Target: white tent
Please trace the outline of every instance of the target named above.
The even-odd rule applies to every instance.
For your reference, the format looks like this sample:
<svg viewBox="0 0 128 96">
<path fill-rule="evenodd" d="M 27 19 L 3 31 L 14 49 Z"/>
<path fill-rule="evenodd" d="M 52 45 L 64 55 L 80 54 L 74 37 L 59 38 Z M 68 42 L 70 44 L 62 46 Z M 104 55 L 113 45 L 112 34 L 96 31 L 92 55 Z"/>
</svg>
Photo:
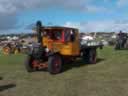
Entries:
<svg viewBox="0 0 128 96">
<path fill-rule="evenodd" d="M 82 37 L 82 40 L 93 40 L 95 39 L 91 36 L 86 36 Z"/>
<path fill-rule="evenodd" d="M 20 39 L 18 38 L 20 37 L 15 36 L 11 39 L 16 40 Z"/>
</svg>

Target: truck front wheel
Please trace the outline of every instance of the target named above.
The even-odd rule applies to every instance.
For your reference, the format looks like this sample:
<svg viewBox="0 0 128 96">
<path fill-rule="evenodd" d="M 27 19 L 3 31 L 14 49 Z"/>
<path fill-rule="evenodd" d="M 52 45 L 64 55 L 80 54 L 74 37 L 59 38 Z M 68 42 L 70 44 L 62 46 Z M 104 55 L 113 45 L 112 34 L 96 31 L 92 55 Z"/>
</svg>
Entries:
<svg viewBox="0 0 128 96">
<path fill-rule="evenodd" d="M 28 73 L 29 72 L 33 72 L 34 71 L 32 65 L 33 60 L 32 56 L 28 55 L 26 58 L 25 63 L 25 67 Z"/>
<path fill-rule="evenodd" d="M 55 54 L 51 56 L 48 58 L 48 71 L 52 74 L 57 74 L 61 72 L 62 70 L 62 62 L 63 64 L 61 56 L 57 54 Z"/>
</svg>

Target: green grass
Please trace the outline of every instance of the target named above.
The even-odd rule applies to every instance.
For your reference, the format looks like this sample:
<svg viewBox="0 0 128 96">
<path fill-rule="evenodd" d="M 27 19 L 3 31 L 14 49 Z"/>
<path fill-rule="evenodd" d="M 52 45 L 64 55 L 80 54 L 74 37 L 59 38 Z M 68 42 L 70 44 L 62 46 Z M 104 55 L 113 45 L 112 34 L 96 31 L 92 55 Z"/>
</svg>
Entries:
<svg viewBox="0 0 128 96">
<path fill-rule="evenodd" d="M 98 50 L 98 53 L 99 61 L 97 64 L 93 64 L 87 65 L 89 64 L 84 64 L 81 62 L 77 62 L 69 66 L 65 65 L 65 70 L 63 73 L 56 75 L 51 75 L 47 72 L 42 71 L 42 72 L 27 73 L 24 67 L 24 60 L 25 56 L 23 55 L 12 55 L 8 56 L 0 55 L 0 77 L 4 78 L 0 81 L 0 96 L 128 96 L 128 51 L 126 50 L 116 51 L 111 48 L 112 47 L 107 47 L 102 50 Z"/>
</svg>

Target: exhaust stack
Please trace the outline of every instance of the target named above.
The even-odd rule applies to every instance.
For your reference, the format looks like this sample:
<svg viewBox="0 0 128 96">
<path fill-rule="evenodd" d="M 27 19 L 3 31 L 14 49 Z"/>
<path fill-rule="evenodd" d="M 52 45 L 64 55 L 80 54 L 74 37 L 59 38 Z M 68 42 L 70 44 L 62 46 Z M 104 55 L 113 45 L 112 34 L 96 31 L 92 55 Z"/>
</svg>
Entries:
<svg viewBox="0 0 128 96">
<path fill-rule="evenodd" d="M 38 43 L 42 43 L 43 35 L 42 37 L 41 35 L 42 29 L 42 25 L 41 21 L 37 21 L 36 25 L 37 37 Z M 44 44 L 42 44 L 42 45 L 43 45 Z"/>
</svg>

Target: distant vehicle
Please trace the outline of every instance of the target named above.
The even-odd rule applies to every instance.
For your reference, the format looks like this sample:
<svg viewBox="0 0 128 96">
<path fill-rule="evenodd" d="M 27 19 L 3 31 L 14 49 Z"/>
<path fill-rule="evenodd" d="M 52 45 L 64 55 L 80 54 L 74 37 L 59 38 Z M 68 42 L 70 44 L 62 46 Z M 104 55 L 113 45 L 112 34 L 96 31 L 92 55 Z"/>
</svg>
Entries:
<svg viewBox="0 0 128 96">
<path fill-rule="evenodd" d="M 11 54 L 16 54 L 20 53 L 21 49 L 20 51 L 20 46 L 18 44 L 14 44 L 10 42 L 6 44 L 5 43 L 5 47 L 4 45 L 2 49 L 4 55 L 5 54 L 6 55 Z"/>
<path fill-rule="evenodd" d="M 124 33 L 120 31 L 120 32 L 121 33 L 117 34 L 115 48 L 116 50 L 127 49 L 128 49 L 128 33 Z"/>
</svg>

